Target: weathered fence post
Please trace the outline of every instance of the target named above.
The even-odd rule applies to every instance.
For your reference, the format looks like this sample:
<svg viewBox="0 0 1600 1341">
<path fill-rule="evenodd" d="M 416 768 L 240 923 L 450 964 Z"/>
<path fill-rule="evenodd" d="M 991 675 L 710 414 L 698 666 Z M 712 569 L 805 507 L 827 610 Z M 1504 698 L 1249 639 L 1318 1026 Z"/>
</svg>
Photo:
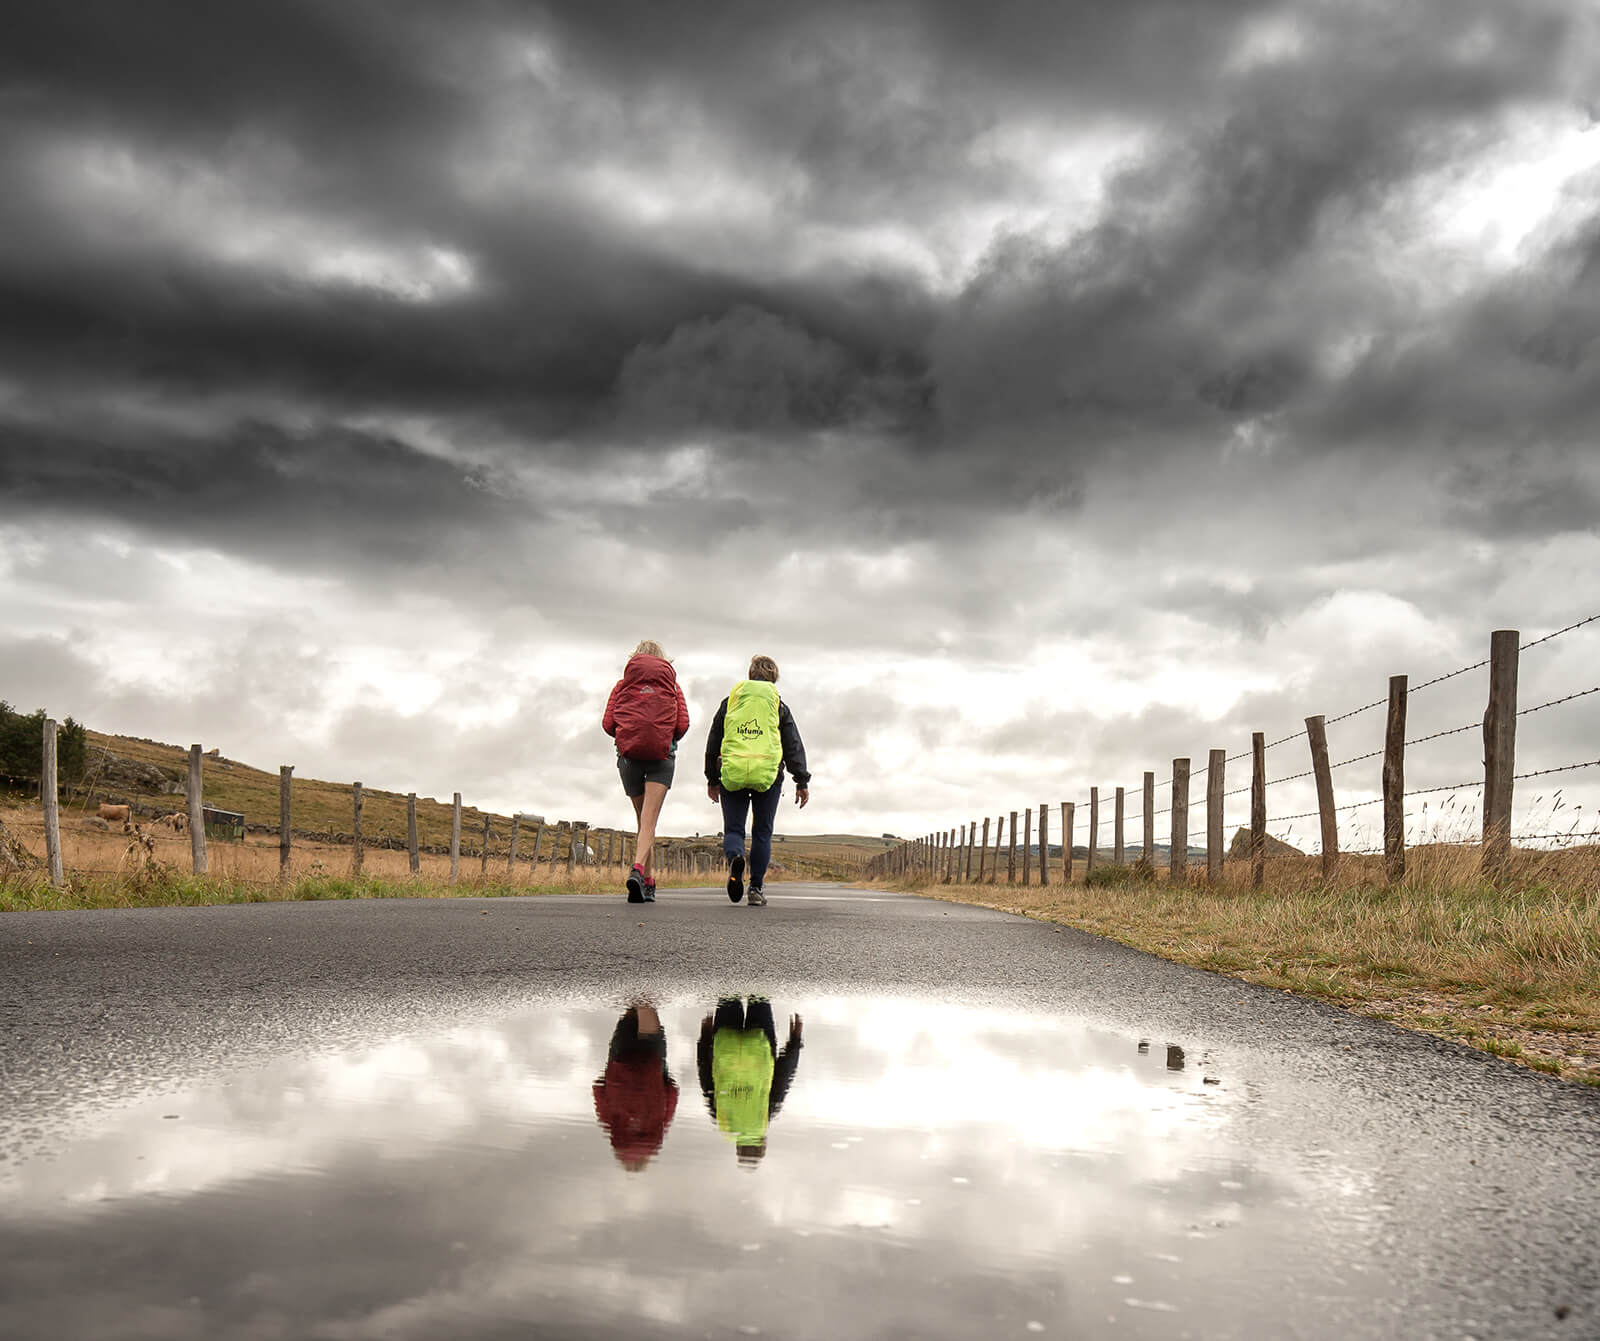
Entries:
<svg viewBox="0 0 1600 1341">
<path fill-rule="evenodd" d="M 450 864 L 449 883 L 454 884 L 458 881 L 460 864 L 460 848 L 462 813 L 461 793 L 455 792 L 453 796 L 450 848 Z"/>
<path fill-rule="evenodd" d="M 1186 880 L 1188 847 L 1188 805 L 1190 762 L 1189 758 L 1175 758 L 1172 765 L 1171 832 L 1169 859 L 1169 881 L 1180 882 Z"/>
<path fill-rule="evenodd" d="M 1224 833 L 1225 749 L 1210 749 L 1208 760 L 1207 803 L 1207 880 L 1214 884 L 1221 881 L 1223 873 L 1224 851 Z"/>
<path fill-rule="evenodd" d="M 1114 793 L 1114 863 L 1119 866 L 1125 864 L 1124 826 L 1125 822 L 1125 789 L 1121 786 L 1117 786 Z"/>
<path fill-rule="evenodd" d="M 1092 874 L 1097 866 L 1099 807 L 1098 787 L 1093 785 L 1090 789 L 1088 830 L 1086 845 L 1087 852 L 1085 874 L 1086 881 Z"/>
<path fill-rule="evenodd" d="M 1074 861 L 1073 844 L 1075 812 L 1075 802 L 1061 802 L 1063 860 L 1062 867 L 1064 884 L 1070 884 L 1073 872 Z"/>
<path fill-rule="evenodd" d="M 579 847 L 580 840 L 579 835 L 581 828 L 586 836 L 587 830 L 587 825 L 574 821 L 571 827 L 569 837 L 568 872 L 569 876 L 573 874 L 578 863 Z"/>
<path fill-rule="evenodd" d="M 964 878 L 966 883 L 971 883 L 973 876 L 973 858 L 977 835 L 977 825 L 976 820 L 972 818 L 967 827 L 967 834 Z"/>
<path fill-rule="evenodd" d="M 515 812 L 512 817 L 512 825 L 508 853 L 507 870 L 508 878 L 514 877 L 519 844 L 520 814 Z"/>
<path fill-rule="evenodd" d="M 990 819 L 986 816 L 983 821 L 982 834 L 982 845 L 979 851 L 978 883 L 984 883 L 990 828 Z"/>
<path fill-rule="evenodd" d="M 196 875 L 205 875 L 207 868 L 206 843 L 204 816 L 202 763 L 202 752 L 200 744 L 191 744 L 188 765 L 188 803 L 193 870 Z"/>
<path fill-rule="evenodd" d="M 1017 871 L 1017 836 L 1016 832 L 1018 812 L 1014 811 L 1009 814 L 1009 838 L 1007 876 L 1007 884 L 1015 883 Z"/>
<path fill-rule="evenodd" d="M 1024 811 L 1024 834 L 1022 848 L 1023 859 L 1022 872 L 1022 883 L 1025 888 L 1030 884 L 1032 843 L 1033 816 L 1031 808 Z"/>
<path fill-rule="evenodd" d="M 1512 804 L 1513 800 L 1519 645 L 1519 633 L 1515 630 L 1495 630 L 1491 636 L 1489 695 L 1483 724 L 1485 771 L 1481 865 L 1484 875 L 1501 874 L 1510 854 Z"/>
<path fill-rule="evenodd" d="M 1407 675 L 1390 676 L 1388 709 L 1382 775 L 1385 875 L 1388 883 L 1396 883 L 1403 879 L 1405 871 L 1404 800 L 1404 765 L 1408 683 Z"/>
<path fill-rule="evenodd" d="M 536 868 L 540 859 L 542 837 L 545 827 L 544 821 L 541 817 L 536 823 L 535 835 L 533 840 L 531 865 Z"/>
<path fill-rule="evenodd" d="M 483 829 L 480 859 L 480 875 L 485 878 L 487 874 L 491 833 L 490 816 L 486 811 L 483 817 Z"/>
<path fill-rule="evenodd" d="M 1154 869 L 1154 829 L 1155 816 L 1154 812 L 1155 776 L 1153 771 L 1145 771 L 1143 775 L 1142 790 L 1142 860 L 1152 873 Z"/>
<path fill-rule="evenodd" d="M 409 871 L 414 875 L 419 873 L 420 867 L 416 801 L 416 793 L 408 793 L 407 806 L 407 844 Z"/>
<path fill-rule="evenodd" d="M 52 886 L 58 888 L 64 884 L 64 872 L 59 827 L 58 758 L 58 724 L 48 717 L 43 724 L 42 748 L 41 797 L 49 878 Z"/>
<path fill-rule="evenodd" d="M 1264 884 L 1264 869 L 1266 826 L 1266 786 L 1264 733 L 1255 731 L 1252 736 L 1251 835 L 1250 841 L 1251 879 L 1253 888 L 1262 888 Z"/>
<path fill-rule="evenodd" d="M 1040 854 L 1039 881 L 1042 888 L 1049 884 L 1048 876 L 1048 822 L 1049 810 L 1048 803 L 1040 803 L 1038 808 L 1039 816 L 1039 850 Z"/>
<path fill-rule="evenodd" d="M 289 873 L 291 861 L 292 829 L 291 792 L 293 766 L 280 766 L 280 875 L 286 877 Z"/>
<path fill-rule="evenodd" d="M 1328 751 L 1324 715 L 1305 718 L 1317 794 L 1321 836 L 1322 860 L 1322 873 L 1324 880 L 1331 879 L 1336 872 L 1339 854 L 1337 820 Z"/>
<path fill-rule="evenodd" d="M 362 827 L 363 791 L 361 782 L 357 781 L 352 784 L 353 821 L 352 836 L 352 874 L 357 877 L 361 876 L 364 860 L 364 849 Z"/>
</svg>

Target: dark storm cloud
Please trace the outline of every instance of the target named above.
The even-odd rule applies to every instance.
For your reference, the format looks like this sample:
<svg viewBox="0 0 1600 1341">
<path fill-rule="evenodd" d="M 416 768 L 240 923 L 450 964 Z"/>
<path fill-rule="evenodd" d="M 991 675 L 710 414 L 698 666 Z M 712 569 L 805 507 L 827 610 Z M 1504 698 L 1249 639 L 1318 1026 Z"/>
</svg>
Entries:
<svg viewBox="0 0 1600 1341">
<path fill-rule="evenodd" d="M 134 441 L 115 441 L 0 421 L 0 516 L 77 518 L 106 514 L 138 529 L 170 538 L 180 534 L 206 545 L 313 567 L 352 549 L 370 563 L 432 559 L 464 529 L 491 527 L 506 518 L 504 505 L 483 478 L 395 439 L 334 428 L 297 435 L 271 424 L 245 423 L 220 436 L 143 435 Z"/>
<path fill-rule="evenodd" d="M 811 480 L 784 480 L 808 535 L 898 538 L 956 495 L 951 528 L 1024 507 L 1076 508 L 1094 470 L 1215 448 L 1262 424 L 1293 452 L 1365 444 L 1441 453 L 1516 425 L 1531 448 L 1572 439 L 1596 410 L 1596 229 L 1582 213 L 1520 272 L 1417 316 L 1416 294 L 1377 265 L 1393 238 L 1392 202 L 1494 138 L 1499 117 L 1518 108 L 1576 107 L 1597 72 L 1594 20 L 1563 5 L 1178 3 L 971 6 L 951 3 L 807 6 L 773 14 L 726 2 L 683 14 L 655 5 L 288 6 L 66 5 L 30 9 L 0 52 L 5 253 L 0 259 L 0 373 L 33 397 L 55 400 L 55 441 L 11 419 L 0 430 L 11 497 L 158 524 L 166 505 L 197 499 L 247 534 L 295 514 L 294 535 L 337 516 L 414 517 L 418 496 L 458 521 L 484 507 L 446 463 L 303 425 L 358 413 L 443 415 L 443 437 L 495 438 L 502 461 L 597 461 L 619 471 L 683 440 L 725 464 L 754 445 L 802 454 Z M 1098 206 L 1063 235 L 1006 220 L 1039 186 L 1028 151 L 1002 148 L 1004 134 L 1033 127 L 1040 143 L 1100 129 L 1130 137 Z M 999 231 L 975 271 L 942 285 L 892 248 L 851 250 L 851 229 L 883 226 L 914 241 L 971 201 L 999 212 Z M 236 425 L 154 449 L 115 424 L 115 404 L 136 393 L 182 407 L 248 400 Z M 597 163 L 649 174 L 672 208 L 661 218 L 625 184 L 584 176 Z M 870 439 L 854 467 L 825 479 L 819 438 Z M 236 451 L 238 488 L 198 483 Z M 1348 369 L 1329 365 L 1330 347 L 1364 349 Z M 73 405 L 98 399 L 107 411 L 91 427 Z M 324 477 L 336 505 L 316 504 L 310 481 Z M 982 470 L 939 462 L 988 451 Z M 683 214 L 705 193 L 708 217 Z"/>
</svg>

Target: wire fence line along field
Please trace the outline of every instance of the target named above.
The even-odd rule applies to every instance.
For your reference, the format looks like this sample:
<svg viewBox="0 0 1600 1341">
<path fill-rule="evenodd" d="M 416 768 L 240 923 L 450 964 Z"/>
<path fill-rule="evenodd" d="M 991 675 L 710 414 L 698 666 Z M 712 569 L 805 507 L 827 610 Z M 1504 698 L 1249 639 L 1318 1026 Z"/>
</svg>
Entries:
<svg viewBox="0 0 1600 1341">
<path fill-rule="evenodd" d="M 1209 879 L 1219 879 L 1225 858 L 1249 859 L 1252 883 L 1260 886 L 1271 840 L 1287 844 L 1299 822 L 1316 821 L 1309 854 L 1320 857 L 1324 878 L 1332 876 L 1342 857 L 1381 855 L 1389 882 L 1405 876 L 1407 850 L 1422 844 L 1474 845 L 1481 849 L 1480 869 L 1491 878 L 1502 871 L 1514 843 L 1564 847 L 1597 836 L 1592 816 L 1563 801 L 1559 792 L 1535 797 L 1545 808 L 1512 825 L 1518 785 L 1600 769 L 1600 732 L 1568 729 L 1562 742 L 1577 757 L 1528 759 L 1518 771 L 1517 725 L 1539 713 L 1540 725 L 1600 692 L 1590 657 L 1577 685 L 1564 685 L 1535 704 L 1518 706 L 1518 679 L 1524 653 L 1549 647 L 1600 621 L 1596 613 L 1523 643 L 1515 629 L 1491 634 L 1489 656 L 1410 685 L 1407 675 L 1390 676 L 1388 693 L 1333 715 L 1308 715 L 1300 729 L 1282 733 L 1254 732 L 1246 750 L 1210 749 L 1192 807 L 1199 824 L 1191 824 L 1191 759 L 1174 758 L 1169 773 L 1144 772 L 1137 810 L 1125 814 L 1126 786 L 1116 786 L 1109 848 L 1112 864 L 1127 864 L 1128 826 L 1138 825 L 1137 861 L 1153 869 L 1163 849 L 1169 879 L 1185 879 L 1197 839 Z M 971 880 L 975 860 L 979 881 L 998 880 L 999 857 L 1017 844 L 1017 813 L 1031 820 L 1023 837 L 1022 883 L 1037 869 L 1040 883 L 1073 875 L 1076 820 L 1087 814 L 1083 862 L 1089 874 L 1106 858 L 1100 831 L 1100 785 L 1075 800 L 1037 805 L 1039 837 L 1031 837 L 1033 810 L 1010 812 L 1010 841 L 1006 839 L 1008 812 L 996 812 L 994 860 L 989 859 L 989 820 L 967 819 L 900 843 L 865 864 L 869 876 L 913 875 L 946 883 Z M 1482 744 L 1481 772 L 1457 782 L 1406 788 L 1408 751 L 1444 742 L 1475 732 Z M 1446 685 L 1454 692 L 1474 683 L 1461 678 L 1484 671 L 1482 718 L 1407 735 L 1408 710 L 1415 697 Z M 1383 735 L 1377 746 L 1331 758 L 1328 728 L 1362 719 L 1385 708 Z M 1269 754 L 1302 741 L 1307 766 L 1268 777 Z M 1273 810 L 1272 797 L 1293 798 L 1296 783 L 1299 796 L 1315 790 L 1312 807 Z M 1249 759 L 1250 783 L 1228 788 L 1227 768 Z M 1364 785 L 1349 770 L 1376 763 L 1377 786 Z M 1059 860 L 1047 832 L 1054 807 L 1059 811 Z M 1248 813 L 1236 813 L 1236 841 L 1227 842 L 1229 802 Z M 1016 862 L 1006 861 L 1006 881 L 1016 881 Z"/>
<path fill-rule="evenodd" d="M 513 814 L 508 834 L 495 829 L 493 816 L 483 812 L 481 833 L 464 833 L 462 795 L 457 792 L 450 806 L 449 883 L 461 880 L 463 858 L 477 857 L 480 876 L 488 876 L 492 858 L 511 876 L 523 865 L 536 868 L 543 861 L 552 871 L 564 865 L 570 875 L 580 866 L 626 866 L 633 860 L 635 837 L 617 829 L 592 830 L 582 821 L 547 822 L 539 815 Z M 348 786 L 349 833 L 295 829 L 293 766 L 280 767 L 278 825 L 251 825 L 252 830 L 278 833 L 279 875 L 289 876 L 297 838 L 348 845 L 351 875 L 362 876 L 373 837 L 364 821 L 368 793 L 359 781 Z M 68 867 L 63 861 L 59 780 L 55 754 L 57 723 L 47 718 L 44 723 L 39 820 L 12 824 L 42 833 L 46 868 L 52 886 L 61 887 L 69 874 L 128 874 L 127 859 L 115 867 L 78 864 Z M 169 798 L 183 804 L 190 849 L 188 863 L 196 875 L 206 875 L 212 858 L 206 829 L 222 813 L 206 804 L 204 786 L 207 759 L 218 759 L 196 743 L 186 752 L 187 780 L 183 795 Z M 129 803 L 126 818 L 119 818 L 136 869 L 154 857 L 151 826 L 141 821 L 140 811 L 148 808 L 148 802 Z M 657 847 L 656 866 L 666 875 L 704 870 L 705 859 L 682 845 L 662 844 Z M 406 836 L 404 843 L 410 875 L 419 875 L 424 847 L 419 838 L 416 792 L 405 797 Z M 375 845 L 389 850 L 400 845 L 388 832 L 376 836 Z M 82 790 L 85 806 L 95 793 L 91 777 Z"/>
</svg>

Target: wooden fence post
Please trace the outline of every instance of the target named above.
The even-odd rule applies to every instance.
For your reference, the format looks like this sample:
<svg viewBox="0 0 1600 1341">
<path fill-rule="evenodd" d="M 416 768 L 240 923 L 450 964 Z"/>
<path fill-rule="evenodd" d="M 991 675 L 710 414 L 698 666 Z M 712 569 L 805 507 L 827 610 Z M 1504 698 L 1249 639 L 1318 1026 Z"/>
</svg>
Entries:
<svg viewBox="0 0 1600 1341">
<path fill-rule="evenodd" d="M 288 877 L 291 861 L 292 829 L 291 794 L 293 766 L 280 766 L 280 876 Z"/>
<path fill-rule="evenodd" d="M 52 887 L 59 888 L 65 883 L 59 827 L 58 761 L 58 726 L 55 720 L 47 718 L 43 724 L 42 746 L 41 797 L 49 878 Z"/>
<path fill-rule="evenodd" d="M 578 861 L 580 824 L 574 820 L 571 825 L 569 833 L 569 849 L 567 869 L 570 877 L 575 872 Z M 587 826 L 584 824 L 583 828 L 586 832 Z"/>
<path fill-rule="evenodd" d="M 1070 884 L 1074 865 L 1073 840 L 1074 834 L 1075 802 L 1061 802 L 1063 859 L 1062 867 L 1064 884 Z"/>
<path fill-rule="evenodd" d="M 1024 810 L 1024 834 L 1022 848 L 1023 859 L 1022 872 L 1022 883 L 1025 888 L 1030 884 L 1031 872 L 1033 813 L 1031 808 Z"/>
<path fill-rule="evenodd" d="M 450 844 L 450 864 L 449 883 L 454 884 L 459 880 L 462 809 L 461 793 L 455 792 L 453 797 L 451 835 Z"/>
<path fill-rule="evenodd" d="M 511 832 L 508 854 L 507 871 L 508 877 L 514 877 L 519 844 L 520 814 L 513 813 Z"/>
<path fill-rule="evenodd" d="M 1088 829 L 1086 845 L 1087 853 L 1085 873 L 1086 880 L 1091 876 L 1097 866 L 1099 807 L 1098 786 L 1091 786 L 1090 791 Z"/>
<path fill-rule="evenodd" d="M 1040 854 L 1039 881 L 1042 888 L 1049 884 L 1048 876 L 1048 822 L 1049 810 L 1048 803 L 1039 803 L 1039 850 Z"/>
<path fill-rule="evenodd" d="M 1250 843 L 1251 875 L 1252 887 L 1263 888 L 1266 827 L 1266 786 L 1264 733 L 1256 732 L 1252 734 L 1251 838 Z"/>
<path fill-rule="evenodd" d="M 1336 872 L 1339 854 L 1337 820 L 1325 728 L 1325 716 L 1317 715 L 1305 720 L 1316 784 L 1321 834 L 1322 860 L 1322 874 L 1325 881 L 1331 879 Z"/>
<path fill-rule="evenodd" d="M 1391 884 L 1403 880 L 1405 872 L 1404 798 L 1404 765 L 1408 683 L 1407 675 L 1390 676 L 1388 709 L 1382 775 L 1385 871 L 1386 879 Z"/>
<path fill-rule="evenodd" d="M 982 834 L 982 845 L 979 851 L 978 883 L 984 883 L 990 827 L 990 819 L 986 816 L 983 821 Z"/>
<path fill-rule="evenodd" d="M 1519 633 L 1515 630 L 1496 630 L 1491 636 L 1489 695 L 1483 722 L 1485 770 L 1481 864 L 1483 874 L 1493 876 L 1502 873 L 1510 854 L 1512 805 L 1513 801 L 1519 646 Z"/>
<path fill-rule="evenodd" d="M 1012 811 L 1009 817 L 1009 838 L 1007 876 L 1007 884 L 1015 883 L 1017 871 L 1017 836 L 1016 832 L 1018 812 Z"/>
<path fill-rule="evenodd" d="M 540 859 L 540 851 L 545 824 L 542 818 L 537 821 L 532 847 L 532 856 L 531 865 L 536 868 Z"/>
<path fill-rule="evenodd" d="M 1155 776 L 1153 771 L 1145 771 L 1143 775 L 1142 793 L 1142 861 L 1153 874 L 1154 868 Z"/>
<path fill-rule="evenodd" d="M 1186 879 L 1188 846 L 1188 805 L 1190 760 L 1186 758 L 1175 758 L 1172 765 L 1171 832 L 1169 859 L 1169 882 L 1181 882 Z"/>
<path fill-rule="evenodd" d="M 1117 786 L 1114 793 L 1114 863 L 1119 866 L 1125 864 L 1124 826 L 1125 822 L 1125 789 L 1121 786 Z"/>
<path fill-rule="evenodd" d="M 191 744 L 188 765 L 188 802 L 193 870 L 194 874 L 203 875 L 207 871 L 206 838 L 204 824 L 203 782 L 202 769 L 202 752 L 200 744 Z"/>
<path fill-rule="evenodd" d="M 977 835 L 977 826 L 976 819 L 971 819 L 967 827 L 964 881 L 971 884 L 973 876 L 973 858 Z"/>
<path fill-rule="evenodd" d="M 419 848 L 416 802 L 416 793 L 408 793 L 407 804 L 407 841 L 408 861 L 410 873 L 414 875 L 418 874 L 420 869 Z"/>
<path fill-rule="evenodd" d="M 1221 881 L 1223 873 L 1224 851 L 1224 833 L 1225 749 L 1210 749 L 1208 760 L 1207 803 L 1207 880 L 1214 884 Z"/>
<path fill-rule="evenodd" d="M 357 781 L 352 784 L 353 821 L 352 838 L 352 874 L 357 877 L 361 876 L 364 860 L 364 849 L 362 829 L 363 791 L 361 782 Z"/>
<path fill-rule="evenodd" d="M 483 829 L 480 860 L 480 875 L 486 877 L 487 873 L 491 832 L 490 817 L 489 813 L 485 812 L 483 818 Z"/>
</svg>

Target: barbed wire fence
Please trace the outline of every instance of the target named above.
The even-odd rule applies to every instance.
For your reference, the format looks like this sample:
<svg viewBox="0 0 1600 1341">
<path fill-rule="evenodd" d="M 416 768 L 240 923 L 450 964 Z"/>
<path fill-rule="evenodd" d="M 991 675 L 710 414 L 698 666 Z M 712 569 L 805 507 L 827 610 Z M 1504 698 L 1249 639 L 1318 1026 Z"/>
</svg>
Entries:
<svg viewBox="0 0 1600 1341">
<path fill-rule="evenodd" d="M 461 880 L 463 859 L 478 858 L 480 879 L 488 877 L 491 860 L 503 861 L 506 878 L 514 877 L 521 862 L 535 868 L 543 861 L 553 872 L 564 865 L 570 877 L 580 866 L 627 867 L 635 857 L 636 836 L 612 828 L 595 829 L 580 820 L 548 823 L 539 815 L 513 814 L 506 833 L 489 812 L 481 812 L 481 834 L 464 835 L 462 794 L 452 795 L 449 848 L 419 842 L 417 793 L 405 796 L 406 840 L 409 874 L 419 875 L 423 851 L 449 856 L 449 884 Z M 142 816 L 150 803 L 129 801 L 102 806 L 85 820 L 130 840 L 118 866 L 64 862 L 56 749 L 58 724 L 47 717 L 43 728 L 39 819 L 10 817 L 9 828 L 42 835 L 46 870 L 52 886 L 62 887 L 71 875 L 125 876 L 144 867 L 155 827 Z M 279 769 L 279 813 L 277 825 L 251 825 L 251 829 L 279 835 L 279 875 L 288 877 L 296 838 L 350 846 L 350 875 L 362 876 L 368 847 L 400 848 L 401 841 L 385 832 L 375 836 L 363 825 L 367 793 L 360 781 L 349 785 L 350 832 L 309 831 L 293 828 L 292 766 Z M 204 797 L 205 762 L 216 757 L 195 744 L 189 748 L 187 789 L 171 798 L 184 808 L 171 812 L 183 819 L 173 832 L 186 832 L 190 839 L 190 866 L 195 876 L 209 873 L 209 837 L 221 837 L 224 823 L 243 833 L 242 817 L 207 804 Z M 654 866 L 663 874 L 684 874 L 709 869 L 708 859 L 688 843 L 659 843 Z M 96 855 L 104 861 L 103 845 Z"/>
<path fill-rule="evenodd" d="M 1530 816 L 1532 827 L 1512 828 L 1512 804 L 1518 784 L 1600 768 L 1600 758 L 1580 758 L 1516 772 L 1516 727 L 1521 720 L 1600 694 L 1600 684 L 1568 690 L 1526 708 L 1516 704 L 1520 657 L 1600 621 L 1597 612 L 1523 643 L 1514 629 L 1493 633 L 1489 656 L 1410 685 L 1406 676 L 1391 676 L 1388 694 L 1331 716 L 1308 717 L 1303 728 L 1268 739 L 1256 732 L 1247 751 L 1210 750 L 1202 775 L 1204 786 L 1193 807 L 1202 823 L 1190 826 L 1190 758 L 1175 759 L 1169 777 L 1145 772 L 1136 811 L 1126 814 L 1127 786 L 1107 789 L 1112 805 L 1110 863 L 1127 865 L 1130 850 L 1149 869 L 1159 856 L 1155 821 L 1163 820 L 1168 877 L 1184 879 L 1198 839 L 1208 879 L 1219 879 L 1225 859 L 1249 859 L 1253 883 L 1260 886 L 1270 838 L 1299 855 L 1288 843 L 1297 823 L 1315 819 L 1317 832 L 1308 854 L 1321 857 L 1324 876 L 1331 877 L 1342 857 L 1383 856 L 1386 877 L 1393 882 L 1404 876 L 1407 850 L 1418 846 L 1479 847 L 1483 872 L 1498 875 L 1515 844 L 1568 847 L 1600 836 L 1578 805 L 1570 808 L 1565 829 L 1552 820 L 1566 805 L 1556 792 L 1546 814 Z M 985 882 L 1018 880 L 1018 818 L 1024 816 L 1020 872 L 1022 883 L 1049 883 L 1056 847 L 1048 838 L 1052 814 L 1060 818 L 1057 878 L 1073 876 L 1077 821 L 1087 816 L 1083 864 L 1086 874 L 1108 859 L 1100 841 L 1102 789 L 1091 787 L 1075 799 L 994 816 L 995 845 L 989 846 L 990 817 L 972 818 L 900 843 L 866 862 L 869 877 L 915 875 L 944 883 Z M 1414 696 L 1487 669 L 1487 704 L 1483 719 L 1407 736 L 1407 709 Z M 1407 751 L 1469 733 L 1481 732 L 1484 750 L 1482 775 L 1447 784 L 1404 788 Z M 1327 729 L 1387 708 L 1383 745 L 1332 761 L 1328 756 Z M 1334 783 L 1344 770 L 1381 759 L 1379 794 L 1340 803 Z M 1309 780 L 1315 782 L 1316 808 L 1269 814 L 1268 798 L 1277 790 Z M 1265 764 L 1273 750 L 1305 740 L 1312 766 L 1269 778 Z M 1382 806 L 1382 824 L 1377 843 L 1340 844 L 1340 817 L 1360 837 L 1363 812 Z M 1228 804 L 1249 796 L 1249 815 L 1225 849 Z M 1227 767 L 1250 759 L 1252 782 L 1229 789 L 1225 784 Z M 1129 846 L 1126 830 L 1138 823 L 1142 841 Z M 1466 823 L 1479 830 L 1471 839 L 1460 834 Z"/>
</svg>

